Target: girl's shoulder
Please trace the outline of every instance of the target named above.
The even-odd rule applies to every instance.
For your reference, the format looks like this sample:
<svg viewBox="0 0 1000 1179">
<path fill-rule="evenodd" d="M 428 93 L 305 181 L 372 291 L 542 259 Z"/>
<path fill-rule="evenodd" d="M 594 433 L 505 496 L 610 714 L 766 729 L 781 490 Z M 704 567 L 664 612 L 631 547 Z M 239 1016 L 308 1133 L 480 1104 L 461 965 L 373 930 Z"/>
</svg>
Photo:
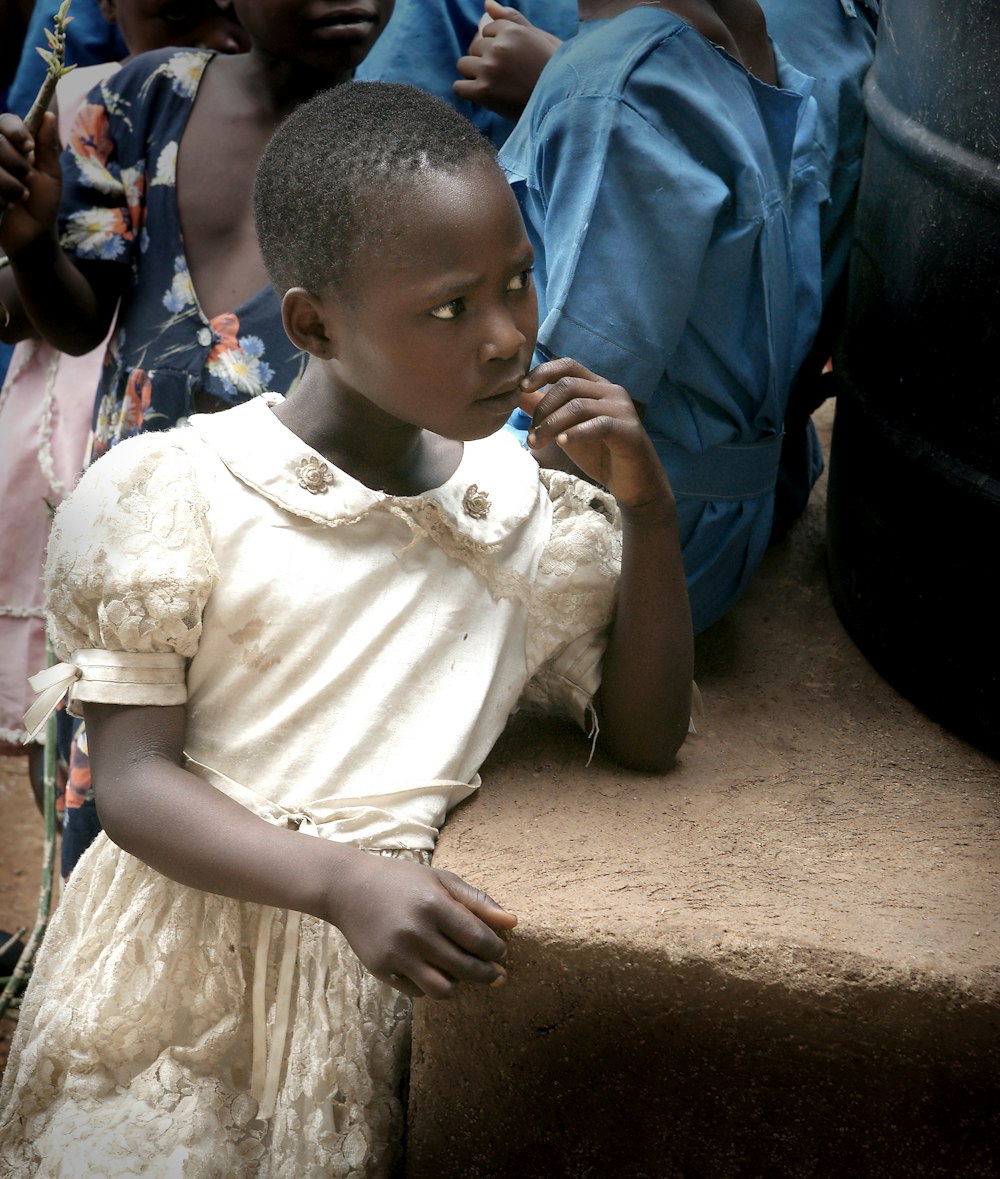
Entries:
<svg viewBox="0 0 1000 1179">
<path fill-rule="evenodd" d="M 186 483 L 197 482 L 197 470 L 205 448 L 196 433 L 185 426 L 178 426 L 167 430 L 152 431 L 126 438 L 117 443 L 86 469 L 78 485 L 78 490 L 86 487 L 106 489 L 117 496 L 139 491 L 145 493 L 152 484 L 163 485 L 180 481 Z"/>
<path fill-rule="evenodd" d="M 560 470 L 543 468 L 509 431 L 501 431 L 487 438 L 466 445 L 466 454 L 454 480 L 460 484 L 474 478 L 477 494 L 469 498 L 467 491 L 462 497 L 462 509 L 467 515 L 479 500 L 484 508 L 490 503 L 499 521 L 514 522 L 540 510 L 557 530 L 574 517 L 594 522 L 599 527 L 620 528 L 620 517 L 615 499 L 611 494 L 582 478 Z"/>
<path fill-rule="evenodd" d="M 120 62 L 109 62 L 87 66 L 77 67 L 61 78 L 57 84 L 56 99 L 58 126 L 60 142 L 65 144 L 70 136 L 73 124 L 80 107 L 86 100 L 90 92 L 113 76 L 121 67 Z"/>
<path fill-rule="evenodd" d="M 104 86 L 104 91 L 130 103 L 149 103 L 161 98 L 171 99 L 186 103 L 193 101 L 208 63 L 215 55 L 214 51 L 200 49 L 171 47 L 147 52 L 136 56 L 123 65 Z"/>
</svg>

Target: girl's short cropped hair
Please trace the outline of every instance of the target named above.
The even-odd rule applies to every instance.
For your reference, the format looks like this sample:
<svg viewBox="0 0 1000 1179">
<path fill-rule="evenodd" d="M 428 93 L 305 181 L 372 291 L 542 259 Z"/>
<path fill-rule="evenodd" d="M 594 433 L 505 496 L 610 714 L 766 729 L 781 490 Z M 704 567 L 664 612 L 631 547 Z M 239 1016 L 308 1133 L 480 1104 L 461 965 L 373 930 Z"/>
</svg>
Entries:
<svg viewBox="0 0 1000 1179">
<path fill-rule="evenodd" d="M 278 128 L 259 160 L 253 194 L 256 229 L 265 266 L 279 294 L 297 285 L 318 294 L 343 283 L 352 258 L 367 243 L 382 240 L 403 188 L 410 186 L 422 171 L 457 171 L 477 159 L 497 167 L 495 150 L 470 122 L 438 99 L 407 85 L 377 82 L 350 82 L 322 92 L 296 109 Z"/>
</svg>

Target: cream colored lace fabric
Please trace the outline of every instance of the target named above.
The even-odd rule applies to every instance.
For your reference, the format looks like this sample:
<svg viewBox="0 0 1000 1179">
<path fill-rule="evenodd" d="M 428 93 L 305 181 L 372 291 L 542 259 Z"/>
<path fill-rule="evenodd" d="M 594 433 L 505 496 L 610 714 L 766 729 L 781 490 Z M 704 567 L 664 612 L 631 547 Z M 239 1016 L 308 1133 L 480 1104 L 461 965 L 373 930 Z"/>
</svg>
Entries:
<svg viewBox="0 0 1000 1179">
<path fill-rule="evenodd" d="M 587 728 L 589 703 L 599 685 L 603 643 L 594 640 L 612 621 L 622 550 L 619 508 L 613 496 L 560 471 L 542 471 L 542 482 L 548 487 L 553 509 L 553 523 L 549 542 L 541 554 L 536 582 L 529 608 L 528 665 L 533 677 L 522 694 L 521 707 L 548 713 L 567 713 Z M 554 650 L 551 642 L 558 634 L 562 643 Z M 567 644 L 567 636 L 578 635 Z"/>
<path fill-rule="evenodd" d="M 53 526 L 46 569 L 47 601 L 51 629 L 59 658 L 67 658 L 73 650 L 97 648 L 115 651 L 175 652 L 188 658 L 195 653 L 201 631 L 201 611 L 218 574 L 210 542 L 207 503 L 198 486 L 189 455 L 179 447 L 164 451 L 164 435 L 150 435 L 123 442 L 100 460 L 105 479 L 88 481 L 86 494 L 73 496 L 60 509 Z"/>
<path fill-rule="evenodd" d="M 397 1148 L 402 1125 L 400 1088 L 408 1052 L 410 1001 L 366 972 L 338 930 L 306 914 L 302 917 L 293 991 L 292 1018 L 275 1115 L 267 1124 L 256 1119 L 257 1105 L 250 1096 L 252 973 L 260 909 L 170 882 L 101 836 L 73 876 L 24 1004 L 0 1098 L 0 1175 L 86 1179 L 149 1176 L 158 1179 L 302 1179 L 317 1175 L 361 1178 Z M 284 913 L 277 912 L 267 982 L 268 1023 L 272 1024 Z M 387 853 L 429 861 L 427 853 Z M 8 1107 L 15 1086 L 19 1089 L 16 1107 Z"/>
</svg>

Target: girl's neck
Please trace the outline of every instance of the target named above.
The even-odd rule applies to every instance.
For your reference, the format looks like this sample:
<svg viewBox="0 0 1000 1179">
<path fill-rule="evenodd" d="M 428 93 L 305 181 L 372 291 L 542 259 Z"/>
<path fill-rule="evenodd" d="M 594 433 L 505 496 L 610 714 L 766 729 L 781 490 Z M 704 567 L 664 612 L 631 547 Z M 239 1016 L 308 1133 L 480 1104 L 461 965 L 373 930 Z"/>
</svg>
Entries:
<svg viewBox="0 0 1000 1179">
<path fill-rule="evenodd" d="M 246 54 L 230 56 L 227 60 L 235 65 L 232 72 L 235 81 L 251 106 L 279 120 L 321 91 L 351 80 L 354 70 L 346 68 L 334 75 L 318 72 L 299 62 L 276 56 L 256 46 Z"/>
<path fill-rule="evenodd" d="M 274 410 L 280 421 L 306 444 L 340 469 L 369 488 L 395 495 L 418 495 L 447 482 L 458 468 L 464 449 L 462 442 L 445 438 L 389 416 L 364 399 L 339 396 L 327 386 L 319 387 L 311 377 L 310 368 L 315 373 L 315 360 L 307 370 L 299 387 Z"/>
</svg>

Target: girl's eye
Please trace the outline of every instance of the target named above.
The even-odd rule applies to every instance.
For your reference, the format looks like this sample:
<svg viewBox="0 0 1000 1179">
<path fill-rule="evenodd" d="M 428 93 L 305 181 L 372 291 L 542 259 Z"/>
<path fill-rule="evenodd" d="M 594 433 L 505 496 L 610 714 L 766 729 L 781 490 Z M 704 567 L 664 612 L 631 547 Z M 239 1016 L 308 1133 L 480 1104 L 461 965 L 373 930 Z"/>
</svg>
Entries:
<svg viewBox="0 0 1000 1179">
<path fill-rule="evenodd" d="M 519 291 L 527 289 L 531 284 L 531 277 L 533 268 L 529 267 L 512 278 L 507 288 L 508 291 Z"/>
<path fill-rule="evenodd" d="M 447 320 L 451 320 L 457 318 L 465 309 L 465 303 L 463 298 L 456 298 L 432 310 L 430 314 L 438 319 Z"/>
<path fill-rule="evenodd" d="M 191 18 L 191 12 L 188 6 L 178 4 L 169 6 L 160 13 L 161 18 L 168 24 L 184 24 L 190 22 Z"/>
</svg>

